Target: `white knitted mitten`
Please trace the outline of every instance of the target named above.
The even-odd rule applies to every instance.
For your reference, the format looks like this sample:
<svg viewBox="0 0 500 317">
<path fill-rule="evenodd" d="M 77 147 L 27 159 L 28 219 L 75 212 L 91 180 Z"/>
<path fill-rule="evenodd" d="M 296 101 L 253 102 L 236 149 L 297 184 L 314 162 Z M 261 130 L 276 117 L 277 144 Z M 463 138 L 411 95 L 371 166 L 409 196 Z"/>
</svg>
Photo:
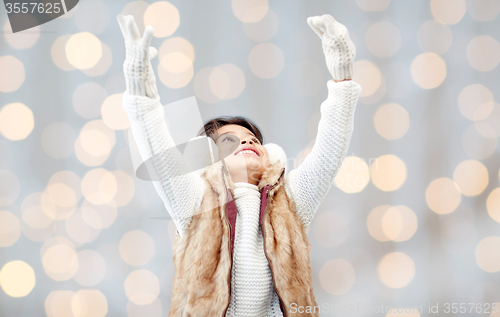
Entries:
<svg viewBox="0 0 500 317">
<path fill-rule="evenodd" d="M 356 53 L 355 47 L 349 36 L 349 33 L 346 27 L 342 24 L 338 22 L 329 14 L 324 14 L 326 15 L 310 17 L 307 19 L 307 23 L 322 40 L 323 50 L 326 60 L 327 66 L 334 80 L 339 81 L 346 79 L 352 79 L 353 73 L 354 75 L 353 66 L 354 60 Z"/>
<path fill-rule="evenodd" d="M 150 42 L 154 32 L 154 28 L 148 25 L 145 30 L 143 37 L 141 39 L 134 17 L 130 15 L 125 16 L 121 14 L 117 18 L 123 35 L 125 40 L 126 56 L 123 68 L 126 84 L 127 91 L 132 95 L 146 96 L 155 99 L 158 95 L 156 84 L 156 80 L 150 60 L 158 54 L 157 48 L 150 47 Z"/>
</svg>

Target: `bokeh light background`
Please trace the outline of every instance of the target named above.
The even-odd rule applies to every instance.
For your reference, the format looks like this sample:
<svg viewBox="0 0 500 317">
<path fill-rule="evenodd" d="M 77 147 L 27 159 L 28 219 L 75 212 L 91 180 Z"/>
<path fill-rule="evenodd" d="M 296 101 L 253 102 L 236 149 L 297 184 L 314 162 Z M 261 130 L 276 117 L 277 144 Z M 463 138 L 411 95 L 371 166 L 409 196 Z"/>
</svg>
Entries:
<svg viewBox="0 0 500 317">
<path fill-rule="evenodd" d="M 83 0 L 70 13 L 43 25 L 12 35 L 5 10 L 0 10 L 0 312 L 0 316 L 150 316 L 166 316 L 169 310 L 173 269 L 171 246 L 175 228 L 152 184 L 134 177 L 127 138 L 128 120 L 122 109 L 124 45 L 116 17 L 119 13 L 134 14 L 142 33 L 147 23 L 156 27 L 152 45 L 159 49 L 159 57 L 153 61 L 163 105 L 195 95 L 204 121 L 220 115 L 244 115 L 258 123 L 267 141 L 281 145 L 287 153 L 290 167 L 298 165 L 313 146 L 320 117 L 320 105 L 327 95 L 326 81 L 330 79 L 324 60 L 320 38 L 307 26 L 306 17 L 328 13 L 347 26 L 357 49 L 354 78 L 363 88 L 356 112 L 354 132 L 348 154 L 334 186 L 317 213 L 308 233 L 312 244 L 311 264 L 317 302 L 340 306 L 361 303 L 374 306 L 422 306 L 426 317 L 428 304 L 461 303 L 500 304 L 500 174 L 500 73 L 500 0 L 424 0 L 283 1 L 251 0 L 214 1 L 119 1 Z M 389 312 L 380 316 L 421 316 L 417 314 Z M 375 314 L 365 310 L 349 315 L 370 316 Z M 466 315 L 500 316 L 494 313 L 479 314 L 474 310 Z"/>
</svg>

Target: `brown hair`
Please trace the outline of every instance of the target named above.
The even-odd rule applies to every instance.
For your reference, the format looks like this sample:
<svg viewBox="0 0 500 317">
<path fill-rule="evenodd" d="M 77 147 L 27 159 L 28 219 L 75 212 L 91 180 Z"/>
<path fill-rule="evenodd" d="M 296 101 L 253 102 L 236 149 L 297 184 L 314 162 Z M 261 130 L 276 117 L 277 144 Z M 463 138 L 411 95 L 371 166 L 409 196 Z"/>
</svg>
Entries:
<svg viewBox="0 0 500 317">
<path fill-rule="evenodd" d="M 221 116 L 223 117 L 218 117 L 207 122 L 203 126 L 198 133 L 198 136 L 207 135 L 210 137 L 220 128 L 223 126 L 232 124 L 241 126 L 246 128 L 251 131 L 260 142 L 263 145 L 263 137 L 259 129 L 253 122 L 246 118 L 239 116 L 234 117 L 232 116 Z"/>
</svg>

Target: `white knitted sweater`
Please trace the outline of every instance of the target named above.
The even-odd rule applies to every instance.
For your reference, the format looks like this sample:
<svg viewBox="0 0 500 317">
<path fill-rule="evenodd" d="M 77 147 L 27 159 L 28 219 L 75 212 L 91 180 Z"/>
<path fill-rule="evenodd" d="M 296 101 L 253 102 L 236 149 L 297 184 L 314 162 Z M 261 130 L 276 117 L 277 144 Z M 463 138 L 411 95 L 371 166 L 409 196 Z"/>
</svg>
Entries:
<svg viewBox="0 0 500 317">
<path fill-rule="evenodd" d="M 320 106 L 321 115 L 316 140 L 312 150 L 300 166 L 285 175 L 285 187 L 288 195 L 295 201 L 299 218 L 306 227 L 310 225 L 315 212 L 333 184 L 334 179 L 346 155 L 352 133 L 355 109 L 361 90 L 360 85 L 353 81 L 335 82 L 331 80 L 327 83 L 328 97 Z M 277 295 L 274 290 L 269 266 L 263 250 L 263 240 L 259 225 L 260 194 L 255 185 L 244 183 L 235 183 L 235 200 L 238 212 L 236 226 L 231 287 L 231 298 L 227 316 L 282 316 Z M 190 222 L 192 213 L 199 208 L 204 190 L 204 183 L 198 173 L 194 172 L 171 179 L 166 178 L 162 179 L 161 175 L 172 175 L 171 171 L 181 167 L 177 157 L 167 157 L 153 161 L 153 166 L 160 177 L 159 181 L 153 182 L 156 189 L 180 234 L 184 234 Z M 158 97 L 152 98 L 144 96 L 132 95 L 126 90 L 123 95 L 123 106 L 130 120 L 133 135 L 144 160 L 175 145 L 164 119 L 163 108 Z"/>
</svg>

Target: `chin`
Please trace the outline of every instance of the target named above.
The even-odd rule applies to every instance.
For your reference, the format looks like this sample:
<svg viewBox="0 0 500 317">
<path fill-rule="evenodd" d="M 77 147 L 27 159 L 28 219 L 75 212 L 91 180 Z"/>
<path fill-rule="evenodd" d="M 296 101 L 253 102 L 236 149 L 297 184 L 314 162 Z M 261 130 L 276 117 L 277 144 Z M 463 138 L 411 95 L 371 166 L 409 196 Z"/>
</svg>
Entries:
<svg viewBox="0 0 500 317">
<path fill-rule="evenodd" d="M 256 156 L 244 156 L 232 155 L 224 160 L 231 166 L 235 168 L 244 168 L 248 171 L 262 172 L 266 170 L 268 166 L 266 166 L 265 161 L 262 157 Z"/>
</svg>

